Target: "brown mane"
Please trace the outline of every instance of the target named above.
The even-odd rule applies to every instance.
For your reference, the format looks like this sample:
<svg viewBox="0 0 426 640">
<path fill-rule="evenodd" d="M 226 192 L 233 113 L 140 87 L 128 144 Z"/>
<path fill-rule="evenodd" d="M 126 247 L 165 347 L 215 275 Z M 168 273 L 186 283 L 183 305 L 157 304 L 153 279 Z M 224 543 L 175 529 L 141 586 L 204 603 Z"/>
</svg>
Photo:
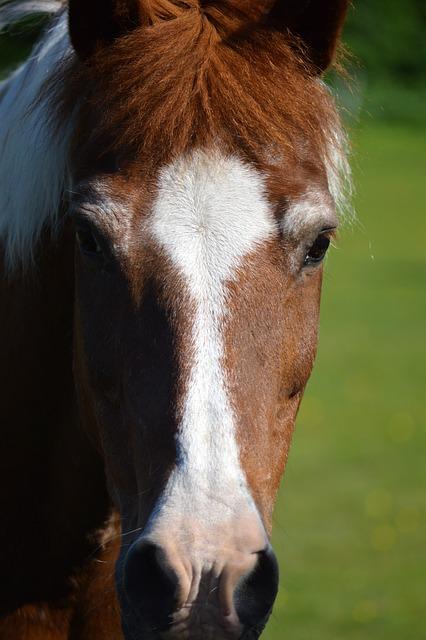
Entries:
<svg viewBox="0 0 426 640">
<path fill-rule="evenodd" d="M 312 72 L 296 39 L 256 26 L 241 29 L 242 16 L 258 17 L 264 8 L 264 3 L 231 0 L 219 9 L 214 2 L 154 0 L 150 3 L 150 21 L 116 41 L 108 49 L 101 48 L 85 63 L 76 62 L 62 79 L 61 114 L 67 118 L 75 108 L 77 95 L 83 99 L 80 122 L 83 134 L 77 141 L 81 152 L 83 140 L 104 152 L 109 149 L 127 158 L 131 155 L 155 168 L 192 147 L 221 143 L 231 149 L 247 154 L 254 160 L 265 157 L 265 151 L 271 154 L 284 153 L 294 159 L 308 157 L 315 162 L 331 162 L 330 147 L 336 144 L 336 134 L 340 129 L 333 102 L 325 88 Z"/>
</svg>

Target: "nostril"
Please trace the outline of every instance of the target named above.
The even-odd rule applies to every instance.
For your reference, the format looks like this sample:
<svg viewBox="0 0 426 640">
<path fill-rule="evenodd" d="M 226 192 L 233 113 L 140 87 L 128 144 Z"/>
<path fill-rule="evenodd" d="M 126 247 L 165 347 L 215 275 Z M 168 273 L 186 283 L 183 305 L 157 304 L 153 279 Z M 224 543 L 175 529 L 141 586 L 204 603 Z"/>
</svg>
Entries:
<svg viewBox="0 0 426 640">
<path fill-rule="evenodd" d="M 271 547 L 269 547 L 258 553 L 258 559 L 255 568 L 238 583 L 234 595 L 234 605 L 240 621 L 243 626 L 249 629 L 255 627 L 260 630 L 266 623 L 278 592 L 279 574 L 278 564 L 274 553 Z"/>
<path fill-rule="evenodd" d="M 132 545 L 127 555 L 124 571 L 124 585 L 127 597 L 134 610 L 144 619 L 157 628 L 168 626 L 170 622 L 170 617 L 176 606 L 176 595 L 178 583 L 178 579 L 167 560 L 167 556 L 162 548 L 150 542 L 138 541 Z"/>
</svg>

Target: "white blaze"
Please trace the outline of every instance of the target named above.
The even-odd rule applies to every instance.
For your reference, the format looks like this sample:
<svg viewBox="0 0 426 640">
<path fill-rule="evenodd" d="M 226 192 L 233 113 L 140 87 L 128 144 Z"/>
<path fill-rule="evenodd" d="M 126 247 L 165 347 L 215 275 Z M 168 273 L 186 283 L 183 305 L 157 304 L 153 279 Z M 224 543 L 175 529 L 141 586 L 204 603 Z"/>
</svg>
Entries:
<svg viewBox="0 0 426 640">
<path fill-rule="evenodd" d="M 164 249 L 184 280 L 195 310 L 192 328 L 192 345 L 193 357 L 177 444 L 179 460 L 163 500 L 167 512 L 199 513 L 203 506 L 209 510 L 209 522 L 229 516 L 229 509 L 247 508 L 248 493 L 245 478 L 240 466 L 233 411 L 227 392 L 226 375 L 223 364 L 224 349 L 222 327 L 227 310 L 227 283 L 234 278 L 244 258 L 276 233 L 275 222 L 265 195 L 263 181 L 259 173 L 235 157 L 224 157 L 219 154 L 196 151 L 191 156 L 182 158 L 160 172 L 159 191 L 152 215 L 152 232 L 157 243 Z"/>
</svg>

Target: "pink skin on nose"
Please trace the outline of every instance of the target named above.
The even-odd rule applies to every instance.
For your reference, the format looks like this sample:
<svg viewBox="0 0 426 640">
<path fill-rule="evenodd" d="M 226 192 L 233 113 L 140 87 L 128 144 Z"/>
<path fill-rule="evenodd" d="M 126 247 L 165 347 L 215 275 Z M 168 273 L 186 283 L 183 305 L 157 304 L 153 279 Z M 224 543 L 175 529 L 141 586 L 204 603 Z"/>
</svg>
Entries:
<svg viewBox="0 0 426 640">
<path fill-rule="evenodd" d="M 172 625 L 165 638 L 186 638 L 185 634 L 201 625 L 216 631 L 215 640 L 231 640 L 240 636 L 243 630 L 234 605 L 234 593 L 239 582 L 253 571 L 258 559 L 258 553 L 268 545 L 267 537 L 257 513 L 250 511 L 242 516 L 236 516 L 220 523 L 203 523 L 201 519 L 195 518 L 186 521 L 180 518 L 170 521 L 161 518 L 152 526 L 146 541 L 156 545 L 161 551 L 157 552 L 157 559 L 164 570 L 177 578 L 178 584 L 176 596 L 177 603 Z M 218 630 L 223 636 L 217 636 Z"/>
</svg>

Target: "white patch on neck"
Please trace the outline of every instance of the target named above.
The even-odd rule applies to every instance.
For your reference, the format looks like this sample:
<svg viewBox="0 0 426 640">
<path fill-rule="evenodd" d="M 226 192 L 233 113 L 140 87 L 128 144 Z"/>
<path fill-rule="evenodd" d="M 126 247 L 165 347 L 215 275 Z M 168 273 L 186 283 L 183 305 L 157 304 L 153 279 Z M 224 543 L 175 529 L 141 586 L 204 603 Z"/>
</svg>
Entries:
<svg viewBox="0 0 426 640">
<path fill-rule="evenodd" d="M 162 503 L 169 516 L 173 511 L 181 517 L 202 512 L 209 522 L 226 518 L 238 508 L 245 509 L 252 504 L 246 485 L 245 477 L 240 465 L 233 412 L 227 392 L 226 375 L 223 364 L 224 352 L 222 325 L 227 312 L 227 283 L 234 278 L 244 258 L 278 232 L 266 197 L 262 178 L 259 173 L 236 158 L 222 156 L 217 152 L 197 151 L 190 156 L 180 159 L 160 172 L 158 196 L 153 209 L 151 228 L 156 242 L 165 250 L 182 277 L 195 307 L 192 340 L 193 359 L 180 429 L 177 437 L 178 465 L 171 478 Z"/>
<path fill-rule="evenodd" d="M 0 85 L 0 238 L 4 247 L 8 266 L 12 269 L 19 261 L 24 262 L 30 258 L 34 247 L 45 225 L 54 226 L 59 213 L 64 190 L 66 186 L 70 136 L 73 128 L 73 122 L 64 123 L 62 130 L 57 135 L 53 130 L 53 120 L 47 100 L 41 96 L 45 84 L 63 61 L 72 55 L 68 35 L 66 13 L 62 13 L 26 62 L 7 80 Z"/>
</svg>

